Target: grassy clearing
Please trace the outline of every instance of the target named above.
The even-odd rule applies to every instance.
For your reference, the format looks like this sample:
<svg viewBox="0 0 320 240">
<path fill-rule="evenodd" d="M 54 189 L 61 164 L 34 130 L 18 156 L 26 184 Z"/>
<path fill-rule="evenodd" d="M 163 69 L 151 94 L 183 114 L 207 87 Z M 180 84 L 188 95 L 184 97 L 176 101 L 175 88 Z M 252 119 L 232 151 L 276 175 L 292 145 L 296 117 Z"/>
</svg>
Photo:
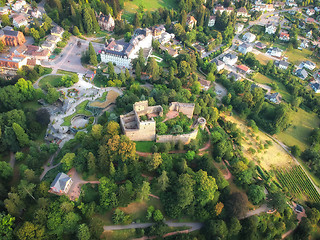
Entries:
<svg viewBox="0 0 320 240">
<path fill-rule="evenodd" d="M 291 126 L 284 131 L 278 134 L 277 133 L 277 138 L 288 146 L 291 146 L 296 145 L 300 147 L 303 152 L 308 146 L 308 137 L 309 137 L 312 130 L 320 125 L 320 120 L 316 114 L 312 112 L 308 112 L 300 108 L 299 108 L 297 112 L 292 111 L 290 115 L 290 120 L 292 124 Z"/>
<path fill-rule="evenodd" d="M 259 73 L 258 73 L 254 76 L 253 80 L 257 82 L 263 84 L 267 85 L 272 83 L 276 83 L 278 87 L 278 89 L 277 91 L 281 94 L 283 99 L 288 102 L 291 102 L 291 99 L 292 97 L 288 92 L 286 88 L 282 83 L 275 80 L 267 76 L 263 75 Z"/>
<path fill-rule="evenodd" d="M 43 89 L 46 85 L 47 83 L 51 85 L 53 87 L 59 87 L 61 80 L 62 76 L 56 75 L 48 75 L 50 76 L 46 76 L 40 80 L 39 85 L 39 87 Z"/>
<path fill-rule="evenodd" d="M 131 1 L 126 1 L 124 4 L 124 13 L 121 17 L 131 22 L 133 21 L 133 17 L 135 13 L 138 9 L 140 5 L 142 5 L 144 9 L 144 11 L 154 11 L 161 7 L 163 8 L 174 9 L 177 7 L 176 2 L 171 0 L 135 0 Z"/>
<path fill-rule="evenodd" d="M 75 72 L 67 71 L 59 69 L 57 70 L 57 74 L 62 74 L 72 76 L 73 74 L 77 74 Z"/>
<path fill-rule="evenodd" d="M 89 111 L 88 111 L 85 109 L 89 101 L 90 100 L 87 100 L 79 104 L 76 108 L 76 112 L 71 115 L 68 116 L 64 118 L 64 120 L 63 124 L 60 125 L 63 126 L 71 126 L 71 119 L 75 116 L 79 114 L 86 115 L 86 116 L 90 116 L 93 114 Z"/>
<path fill-rule="evenodd" d="M 282 167 L 291 165 L 293 162 L 292 158 L 289 156 L 281 146 L 277 144 L 269 137 L 264 133 L 260 131 L 254 133 L 251 128 L 248 127 L 245 122 L 236 116 L 224 116 L 227 120 L 237 124 L 237 127 L 244 133 L 244 137 L 242 139 L 242 149 L 245 157 L 260 164 L 264 169 L 269 170 L 275 167 Z M 251 153 L 248 149 L 254 149 L 255 153 Z M 272 143 L 272 145 L 268 144 L 267 141 Z"/>
<path fill-rule="evenodd" d="M 116 102 L 117 97 L 120 95 L 119 93 L 112 90 L 108 92 L 104 92 L 101 98 L 97 99 L 99 101 L 96 101 L 90 104 L 90 105 L 94 107 L 105 108 L 109 105 Z"/>
<path fill-rule="evenodd" d="M 151 149 L 154 144 L 154 142 L 150 141 L 139 141 L 135 142 L 136 144 L 136 150 L 140 152 L 151 152 Z"/>
</svg>

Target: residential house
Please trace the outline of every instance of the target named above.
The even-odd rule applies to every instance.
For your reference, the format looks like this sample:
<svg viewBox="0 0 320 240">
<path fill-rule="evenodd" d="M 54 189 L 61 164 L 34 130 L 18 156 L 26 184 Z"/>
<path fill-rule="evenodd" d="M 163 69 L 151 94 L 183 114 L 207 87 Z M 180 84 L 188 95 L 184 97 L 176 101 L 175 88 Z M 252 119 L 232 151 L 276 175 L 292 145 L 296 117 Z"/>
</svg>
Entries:
<svg viewBox="0 0 320 240">
<path fill-rule="evenodd" d="M 25 38 L 22 32 L 18 31 L 14 31 L 11 27 L 6 26 L 5 28 L 1 29 L 0 30 L 0 41 L 2 41 L 6 46 L 10 46 L 14 47 L 22 44 L 26 42 Z"/>
<path fill-rule="evenodd" d="M 208 23 L 208 27 L 213 27 L 215 25 L 216 17 L 214 16 L 210 16 L 209 19 Z"/>
<path fill-rule="evenodd" d="M 248 32 L 244 34 L 242 38 L 244 40 L 242 41 L 249 42 L 250 43 L 255 41 L 256 37 L 255 35 L 249 32 Z"/>
<path fill-rule="evenodd" d="M 235 29 L 236 33 L 240 33 L 244 28 L 244 24 L 238 23 L 237 23 L 235 27 Z"/>
<path fill-rule="evenodd" d="M 302 21 L 299 21 L 299 23 L 298 27 L 302 29 L 305 29 L 306 23 Z"/>
<path fill-rule="evenodd" d="M 39 60 L 35 59 L 27 59 L 27 64 L 26 65 L 31 68 L 33 68 L 37 65 L 40 65 L 41 64 Z"/>
<path fill-rule="evenodd" d="M 306 12 L 307 15 L 310 16 L 314 15 L 315 14 L 315 10 L 311 8 L 308 8 Z"/>
<path fill-rule="evenodd" d="M 297 7 L 298 6 L 295 2 L 294 0 L 287 0 L 286 3 L 287 6 L 290 7 Z"/>
<path fill-rule="evenodd" d="M 20 0 L 16 1 L 14 4 L 10 5 L 12 6 L 12 10 L 18 12 L 21 10 L 24 5 L 26 5 L 26 1 L 24 0 Z"/>
<path fill-rule="evenodd" d="M 315 19 L 313 18 L 307 18 L 306 17 L 305 22 L 309 24 L 315 23 Z"/>
<path fill-rule="evenodd" d="M 238 46 L 238 51 L 242 53 L 243 54 L 245 54 L 252 51 L 253 49 L 251 45 L 247 43 L 242 43 L 242 44 Z"/>
<path fill-rule="evenodd" d="M 28 10 L 28 13 L 31 17 L 36 18 L 41 18 L 42 17 L 42 13 L 36 8 Z"/>
<path fill-rule="evenodd" d="M 115 26 L 115 22 L 113 18 L 109 12 L 109 15 L 105 15 L 100 12 L 98 16 L 96 13 L 97 20 L 99 25 L 102 30 L 105 30 L 110 32 L 113 31 L 113 30 Z"/>
<path fill-rule="evenodd" d="M 242 7 L 238 9 L 237 13 L 237 17 L 246 17 L 244 18 L 250 17 L 250 14 L 248 14 L 247 9 L 244 7 Z"/>
<path fill-rule="evenodd" d="M 208 81 L 204 79 L 199 79 L 200 84 L 202 89 L 206 91 L 211 87 L 212 82 L 210 81 Z"/>
<path fill-rule="evenodd" d="M 223 61 L 217 59 L 214 59 L 212 62 L 216 64 L 217 70 L 219 73 L 223 68 L 224 70 L 225 64 Z"/>
<path fill-rule="evenodd" d="M 0 68 L 12 69 L 17 70 L 21 68 L 21 67 L 26 65 L 27 63 L 27 57 L 22 55 L 20 56 L 10 55 L 12 56 L 6 57 L 0 57 Z"/>
<path fill-rule="evenodd" d="M 272 35 L 276 33 L 277 27 L 273 24 L 267 24 L 265 27 L 265 32 Z"/>
<path fill-rule="evenodd" d="M 309 42 L 305 39 L 301 39 L 300 47 L 303 48 L 307 49 L 309 46 Z"/>
<path fill-rule="evenodd" d="M 59 37 L 62 38 L 64 30 L 63 28 L 59 26 L 56 26 L 51 29 L 51 34 Z"/>
<path fill-rule="evenodd" d="M 47 49 L 52 52 L 54 49 L 56 45 L 55 43 L 47 41 L 46 41 L 40 46 L 44 49 Z"/>
<path fill-rule="evenodd" d="M 297 76 L 303 80 L 307 78 L 308 76 L 308 72 L 303 68 L 299 69 L 294 73 L 297 75 Z"/>
<path fill-rule="evenodd" d="M 32 58 L 39 60 L 48 60 L 50 54 L 50 50 L 48 49 L 43 49 L 38 46 L 30 45 L 28 45 L 26 51 L 25 49 L 24 55 L 25 55 Z"/>
<path fill-rule="evenodd" d="M 282 100 L 282 97 L 280 93 L 277 92 L 272 94 L 267 94 L 265 95 L 265 99 L 269 100 L 271 102 L 276 104 L 280 104 Z"/>
<path fill-rule="evenodd" d="M 169 42 L 176 37 L 175 36 L 173 33 L 170 34 L 166 32 L 164 32 L 164 34 L 163 32 L 158 40 L 161 44 L 164 44 Z"/>
<path fill-rule="evenodd" d="M 175 49 L 171 47 L 167 47 L 161 44 L 160 47 L 160 49 L 164 52 L 168 52 L 169 55 L 173 57 L 179 56 L 178 55 L 178 51 Z"/>
<path fill-rule="evenodd" d="M 222 5 L 216 5 L 213 10 L 213 13 L 215 14 L 219 11 L 221 15 L 225 10 L 229 15 L 234 10 L 233 7 L 224 8 Z"/>
<path fill-rule="evenodd" d="M 236 68 L 238 72 L 240 72 L 242 74 L 246 74 L 250 73 L 250 68 L 244 65 L 238 65 Z"/>
<path fill-rule="evenodd" d="M 255 47 L 261 50 L 265 49 L 266 48 L 266 44 L 265 44 L 261 42 L 257 42 L 255 45 Z"/>
<path fill-rule="evenodd" d="M 271 56 L 280 58 L 282 55 L 283 51 L 280 49 L 276 47 L 272 47 L 268 49 L 267 54 L 271 55 Z"/>
<path fill-rule="evenodd" d="M 312 38 L 312 30 L 310 30 L 306 32 L 306 37 L 310 39 Z"/>
<path fill-rule="evenodd" d="M 166 30 L 164 26 L 162 25 L 155 27 L 152 29 L 152 34 L 154 39 L 156 39 L 160 38 L 162 34 L 166 32 Z"/>
<path fill-rule="evenodd" d="M 236 54 L 232 53 L 226 53 L 228 54 L 224 55 L 223 60 L 224 63 L 229 65 L 233 65 L 237 62 L 238 58 Z"/>
<path fill-rule="evenodd" d="M 194 46 L 199 54 L 200 54 L 200 57 L 204 52 L 205 54 L 205 48 L 199 44 L 198 44 Z"/>
<path fill-rule="evenodd" d="M 274 64 L 279 68 L 283 70 L 286 70 L 289 66 L 290 64 L 288 62 L 281 60 L 279 61 L 275 61 Z"/>
<path fill-rule="evenodd" d="M 20 45 L 16 50 L 15 48 L 14 52 L 15 55 L 20 55 L 24 54 L 24 53 L 27 49 L 26 45 L 24 44 Z"/>
<path fill-rule="evenodd" d="M 231 72 L 228 74 L 228 78 L 231 79 L 235 80 L 233 81 L 237 81 L 241 80 L 242 77 L 238 74 L 233 72 Z"/>
<path fill-rule="evenodd" d="M 13 25 L 18 28 L 22 27 L 23 26 L 27 26 L 28 24 L 27 18 L 24 15 L 20 14 L 13 17 Z"/>
<path fill-rule="evenodd" d="M 280 40 L 285 41 L 289 41 L 290 39 L 290 35 L 286 32 L 281 32 L 279 38 Z"/>
<path fill-rule="evenodd" d="M 299 68 L 305 68 L 312 71 L 316 68 L 316 64 L 308 60 L 306 61 L 304 61 L 300 63 Z"/>
<path fill-rule="evenodd" d="M 71 186 L 73 181 L 72 180 L 69 176 L 64 173 L 60 172 L 61 173 L 58 173 L 51 185 L 50 188 L 53 192 L 60 193 L 68 193 L 69 190 Z"/>
<path fill-rule="evenodd" d="M 61 39 L 61 38 L 55 35 L 49 35 L 46 40 L 46 41 L 51 42 L 57 44 Z"/>
<path fill-rule="evenodd" d="M 320 93 L 320 84 L 317 82 L 313 83 L 310 84 L 311 88 L 316 92 L 314 93 Z"/>
<path fill-rule="evenodd" d="M 196 25 L 197 24 L 197 20 L 192 16 L 188 16 L 187 18 L 186 25 L 187 25 L 189 29 L 193 29 Z"/>
<path fill-rule="evenodd" d="M 2 6 L 4 7 L 0 7 L 0 15 L 5 15 L 10 14 L 10 8 L 7 6 Z"/>
</svg>

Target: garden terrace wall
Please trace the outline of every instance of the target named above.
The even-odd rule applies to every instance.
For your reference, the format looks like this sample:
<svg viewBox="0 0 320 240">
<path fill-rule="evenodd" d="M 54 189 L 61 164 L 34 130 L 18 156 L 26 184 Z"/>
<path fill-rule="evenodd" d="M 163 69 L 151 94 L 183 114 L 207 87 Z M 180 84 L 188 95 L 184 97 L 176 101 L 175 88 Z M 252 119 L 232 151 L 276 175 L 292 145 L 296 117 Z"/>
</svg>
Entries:
<svg viewBox="0 0 320 240">
<path fill-rule="evenodd" d="M 196 129 L 190 133 L 177 135 L 157 135 L 156 138 L 156 142 L 159 143 L 171 142 L 175 142 L 175 143 L 179 141 L 183 142 L 185 144 L 189 144 L 192 139 L 196 139 L 198 132 L 198 128 Z"/>
</svg>

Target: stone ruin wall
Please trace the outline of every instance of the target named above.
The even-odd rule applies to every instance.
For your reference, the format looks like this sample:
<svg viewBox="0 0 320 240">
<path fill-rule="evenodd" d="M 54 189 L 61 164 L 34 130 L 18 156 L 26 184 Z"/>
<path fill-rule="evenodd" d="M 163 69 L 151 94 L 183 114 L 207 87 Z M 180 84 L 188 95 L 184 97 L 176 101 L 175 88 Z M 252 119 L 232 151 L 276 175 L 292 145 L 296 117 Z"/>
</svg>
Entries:
<svg viewBox="0 0 320 240">
<path fill-rule="evenodd" d="M 158 143 L 173 142 L 177 143 L 179 141 L 183 142 L 185 144 L 189 144 L 192 139 L 196 139 L 198 132 L 198 128 L 196 129 L 190 133 L 186 134 L 174 135 L 157 135 L 156 138 L 156 142 Z"/>
</svg>

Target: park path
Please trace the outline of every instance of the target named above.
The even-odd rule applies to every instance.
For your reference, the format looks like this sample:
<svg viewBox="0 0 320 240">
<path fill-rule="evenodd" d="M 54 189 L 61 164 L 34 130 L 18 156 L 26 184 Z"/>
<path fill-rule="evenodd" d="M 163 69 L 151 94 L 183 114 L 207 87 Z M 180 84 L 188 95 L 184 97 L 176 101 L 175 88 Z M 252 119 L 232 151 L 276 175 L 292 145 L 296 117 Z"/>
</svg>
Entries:
<svg viewBox="0 0 320 240">
<path fill-rule="evenodd" d="M 16 162 L 15 155 L 13 152 L 10 152 L 10 162 L 9 163 L 12 168 L 14 168 L 15 162 Z"/>
<path fill-rule="evenodd" d="M 104 226 L 104 231 L 108 231 L 119 230 L 127 229 L 146 228 L 151 226 L 155 223 L 131 223 L 133 224 L 125 225 L 116 225 Z M 196 231 L 194 230 L 198 230 L 204 225 L 201 223 L 197 222 L 193 222 L 177 223 L 170 221 L 165 221 L 166 224 L 170 227 L 190 227 L 189 232 Z"/>
<path fill-rule="evenodd" d="M 61 150 L 60 148 L 51 156 L 50 157 L 43 166 L 43 170 L 44 169 L 40 176 L 40 182 L 43 179 L 47 172 L 56 167 L 60 165 L 61 163 L 61 162 L 55 165 L 52 165 L 52 163 L 54 159 L 60 151 Z"/>
</svg>

